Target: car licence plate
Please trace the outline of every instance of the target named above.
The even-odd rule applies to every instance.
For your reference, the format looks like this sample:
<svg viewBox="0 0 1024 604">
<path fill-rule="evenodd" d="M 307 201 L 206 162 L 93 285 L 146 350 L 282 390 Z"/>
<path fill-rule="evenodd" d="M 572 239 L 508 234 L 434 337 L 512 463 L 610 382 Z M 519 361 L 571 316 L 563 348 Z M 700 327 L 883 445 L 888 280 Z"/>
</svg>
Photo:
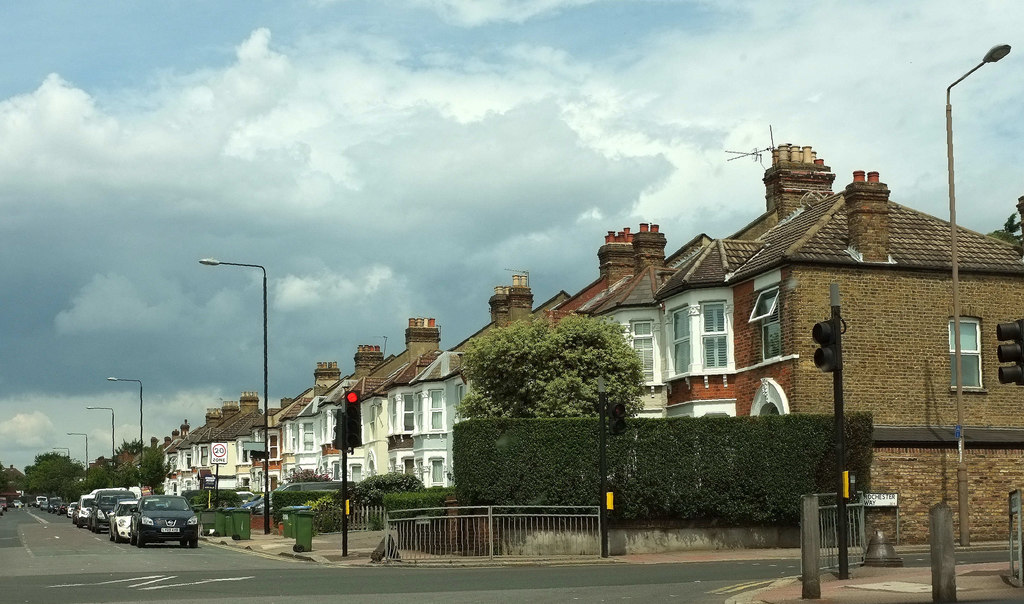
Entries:
<svg viewBox="0 0 1024 604">
<path fill-rule="evenodd" d="M 175 533 L 180 532 L 180 528 L 163 528 L 162 527 L 161 532 L 168 533 Z"/>
</svg>

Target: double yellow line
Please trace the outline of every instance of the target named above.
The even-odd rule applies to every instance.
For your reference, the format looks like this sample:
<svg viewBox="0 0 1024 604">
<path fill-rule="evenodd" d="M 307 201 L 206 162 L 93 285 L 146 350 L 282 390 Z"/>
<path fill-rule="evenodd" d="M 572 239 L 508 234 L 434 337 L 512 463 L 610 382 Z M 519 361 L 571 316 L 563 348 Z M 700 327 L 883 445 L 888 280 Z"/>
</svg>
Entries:
<svg viewBox="0 0 1024 604">
<path fill-rule="evenodd" d="M 769 585 L 775 581 L 775 579 L 767 579 L 769 580 L 753 581 L 723 587 L 706 593 L 719 595 L 736 593 L 752 589 Z"/>
</svg>

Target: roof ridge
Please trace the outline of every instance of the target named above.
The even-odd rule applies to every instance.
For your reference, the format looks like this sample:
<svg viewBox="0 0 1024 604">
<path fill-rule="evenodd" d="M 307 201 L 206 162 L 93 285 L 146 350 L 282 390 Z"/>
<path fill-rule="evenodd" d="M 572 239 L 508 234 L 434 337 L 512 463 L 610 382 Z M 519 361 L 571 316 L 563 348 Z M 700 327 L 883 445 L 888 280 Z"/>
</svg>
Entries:
<svg viewBox="0 0 1024 604">
<path fill-rule="evenodd" d="M 840 194 L 836 194 L 836 198 L 833 203 L 818 220 L 807 229 L 804 234 L 795 240 L 782 254 L 782 258 L 788 258 L 805 244 L 825 226 L 845 203 L 845 198 Z"/>
<path fill-rule="evenodd" d="M 714 245 L 707 245 L 700 253 L 694 261 L 688 271 L 684 275 L 682 279 L 684 283 L 689 281 L 690 278 L 710 253 Z"/>
</svg>

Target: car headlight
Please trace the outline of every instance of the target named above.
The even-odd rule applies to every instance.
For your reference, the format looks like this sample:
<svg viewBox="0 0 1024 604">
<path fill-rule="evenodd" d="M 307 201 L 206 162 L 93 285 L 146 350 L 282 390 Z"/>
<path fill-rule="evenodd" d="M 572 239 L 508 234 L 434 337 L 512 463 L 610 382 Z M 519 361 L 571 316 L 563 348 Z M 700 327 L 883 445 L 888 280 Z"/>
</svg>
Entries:
<svg viewBox="0 0 1024 604">
<path fill-rule="evenodd" d="M 141 516 L 140 519 L 141 523 L 145 525 L 153 525 L 154 523 L 152 518 L 145 516 Z"/>
<path fill-rule="evenodd" d="M 189 525 L 195 525 L 198 523 L 198 519 L 195 515 L 188 519 L 188 520 L 186 524 Z"/>
<path fill-rule="evenodd" d="M 128 522 L 128 518 L 124 517 L 119 517 L 121 518 L 117 518 L 116 522 L 118 526 L 123 527 L 127 526 Z"/>
<path fill-rule="evenodd" d="M 97 513 L 97 518 L 101 520 L 107 519 L 103 511 L 102 510 L 98 510 Z"/>
</svg>

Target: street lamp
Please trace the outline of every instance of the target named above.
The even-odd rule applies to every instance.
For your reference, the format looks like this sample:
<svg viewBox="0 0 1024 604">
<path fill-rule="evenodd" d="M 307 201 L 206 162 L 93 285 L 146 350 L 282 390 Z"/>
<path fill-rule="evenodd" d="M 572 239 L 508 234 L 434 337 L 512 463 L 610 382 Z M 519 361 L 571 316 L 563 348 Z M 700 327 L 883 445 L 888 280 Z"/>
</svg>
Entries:
<svg viewBox="0 0 1024 604">
<path fill-rule="evenodd" d="M 268 431 L 269 427 L 268 420 L 268 333 L 267 326 L 268 322 L 267 301 L 267 276 L 265 266 L 254 264 L 224 262 L 211 258 L 204 258 L 199 260 L 200 264 L 208 266 L 217 266 L 222 265 L 257 268 L 263 272 L 263 341 L 264 345 L 263 364 L 264 381 L 263 402 L 263 443 L 264 447 L 263 466 L 264 498 L 264 528 L 265 534 L 270 534 L 270 511 L 269 442 Z"/>
<path fill-rule="evenodd" d="M 114 423 L 114 409 L 109 407 L 91 406 L 85 407 L 90 410 L 109 410 L 111 413 L 111 463 L 115 463 L 115 437 L 114 432 L 115 428 Z"/>
<path fill-rule="evenodd" d="M 89 465 L 88 442 L 88 435 L 85 433 L 67 432 L 66 435 L 80 435 L 85 437 L 85 460 L 86 470 L 88 470 Z"/>
<path fill-rule="evenodd" d="M 135 379 L 112 377 L 108 377 L 107 380 L 110 381 L 137 382 L 139 386 L 140 414 L 140 447 L 144 448 L 143 427 L 143 384 L 141 380 Z"/>
<path fill-rule="evenodd" d="M 954 165 L 952 134 L 952 111 L 950 97 L 952 87 L 959 83 L 985 64 L 995 62 L 1006 56 L 1011 50 L 1011 46 L 1005 44 L 992 47 L 985 55 L 980 63 L 947 87 L 946 94 L 946 130 L 950 224 L 954 350 L 954 359 L 956 383 L 956 396 L 959 458 L 957 470 L 960 546 L 970 546 L 969 529 L 969 512 L 967 490 L 967 471 L 964 459 L 964 421 L 962 364 L 960 326 L 960 310 L 957 231 L 955 204 Z"/>
</svg>

